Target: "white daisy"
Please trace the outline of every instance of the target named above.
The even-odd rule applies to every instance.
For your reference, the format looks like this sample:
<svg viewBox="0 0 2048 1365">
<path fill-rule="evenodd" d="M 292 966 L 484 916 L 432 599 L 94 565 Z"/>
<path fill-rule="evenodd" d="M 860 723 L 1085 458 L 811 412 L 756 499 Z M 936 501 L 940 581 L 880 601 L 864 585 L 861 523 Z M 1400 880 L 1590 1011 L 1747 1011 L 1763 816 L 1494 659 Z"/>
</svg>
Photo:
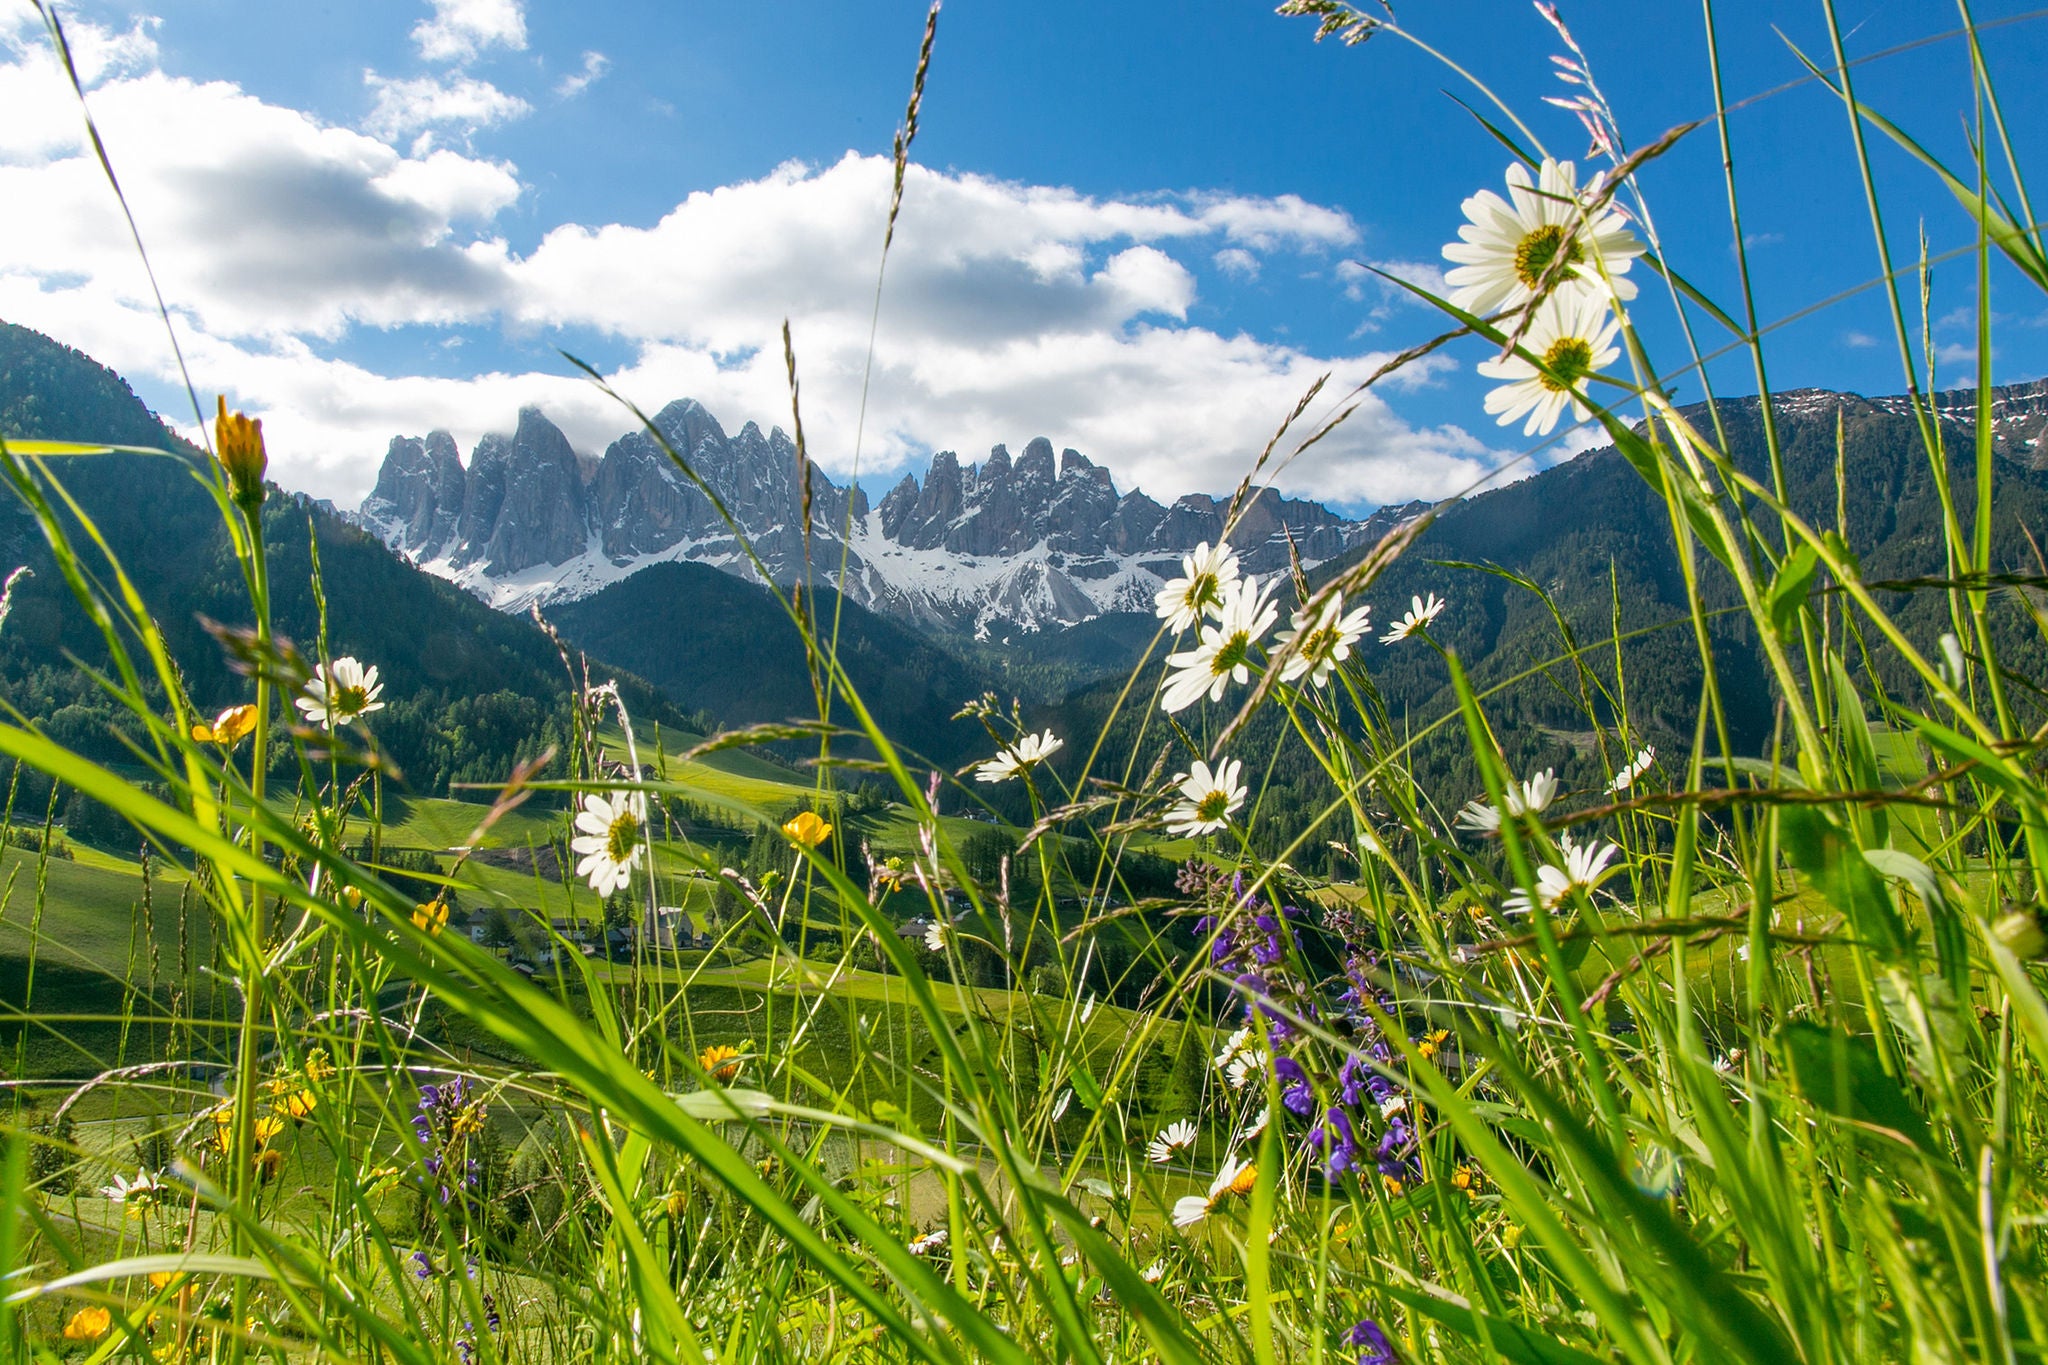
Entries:
<svg viewBox="0 0 2048 1365">
<path fill-rule="evenodd" d="M 132 1201 L 139 1206 L 145 1206 L 154 1202 L 160 1197 L 165 1187 L 158 1177 L 146 1171 L 139 1171 L 132 1182 L 117 1174 L 113 1176 L 112 1183 L 101 1188 L 100 1194 L 109 1201 L 127 1203 Z"/>
<path fill-rule="evenodd" d="M 1234 1145 L 1247 1145 L 1260 1137 L 1271 1120 L 1272 1111 L 1269 1103 L 1237 1134 Z"/>
<path fill-rule="evenodd" d="M 1206 1196 L 1184 1196 L 1176 1202 L 1171 1219 L 1175 1226 L 1185 1228 L 1202 1221 L 1223 1199 L 1233 1195 L 1246 1195 L 1255 1187 L 1257 1176 L 1256 1166 L 1234 1157 L 1228 1160 L 1212 1181 Z"/>
<path fill-rule="evenodd" d="M 1252 1035 L 1250 1027 L 1239 1027 L 1227 1040 L 1214 1059 L 1214 1065 L 1219 1070 L 1224 1070 L 1236 1056 L 1251 1045 Z"/>
<path fill-rule="evenodd" d="M 907 1250 L 914 1256 L 927 1256 L 944 1248 L 948 1240 L 948 1231 L 944 1228 L 940 1228 L 912 1239 L 907 1245 Z"/>
<path fill-rule="evenodd" d="M 1229 819 L 1244 803 L 1249 789 L 1239 784 L 1242 763 L 1237 760 L 1224 760 L 1212 771 L 1208 764 L 1198 760 L 1192 765 L 1191 772 L 1176 777 L 1183 800 L 1168 811 L 1165 820 L 1168 832 L 1179 837 L 1192 837 L 1220 830 L 1228 825 Z"/>
<path fill-rule="evenodd" d="M 1148 1160 L 1161 1165 L 1168 1162 L 1179 1152 L 1191 1147 L 1197 1136 L 1197 1126 L 1190 1120 L 1181 1119 L 1167 1125 L 1149 1143 L 1147 1149 Z"/>
<path fill-rule="evenodd" d="M 1225 1067 L 1226 1078 L 1233 1089 L 1242 1090 L 1249 1084 L 1263 1077 L 1270 1063 L 1270 1056 L 1264 1048 L 1252 1048 L 1239 1052 Z"/>
<path fill-rule="evenodd" d="M 937 953 L 945 950 L 949 926 L 945 921 L 936 919 L 925 928 L 924 942 L 928 950 Z"/>
<path fill-rule="evenodd" d="M 626 887 L 647 846 L 645 834 L 646 802 L 643 793 L 620 793 L 611 798 L 594 793 L 583 796 L 584 809 L 574 820 L 579 836 L 571 840 L 571 851 L 582 856 L 577 866 L 577 875 L 587 879 L 593 891 L 604 897 Z"/>
<path fill-rule="evenodd" d="M 1592 890 L 1619 869 L 1608 866 L 1621 850 L 1615 844 L 1600 841 L 1587 845 L 1579 845 L 1567 836 L 1560 841 L 1559 847 L 1566 863 L 1563 868 L 1546 864 L 1537 869 L 1537 897 L 1545 909 L 1554 909 L 1577 890 Z M 1507 914 L 1527 914 L 1533 907 L 1527 892 L 1518 889 L 1504 902 L 1503 911 Z"/>
<path fill-rule="evenodd" d="M 1507 814 L 1540 814 L 1556 797 L 1556 768 L 1544 767 L 1540 773 L 1520 785 L 1509 778 L 1506 791 L 1501 793 L 1507 804 Z M 1458 829 L 1477 835 L 1496 835 L 1501 832 L 1501 812 L 1482 798 L 1476 797 L 1458 807 Z"/>
<path fill-rule="evenodd" d="M 977 765 L 976 776 L 979 781 L 987 783 L 1001 782 L 1045 760 L 1064 746 L 1064 741 L 1057 738 L 1049 728 L 1042 734 L 1025 735 L 1016 745 L 1002 748 L 995 757 Z"/>
<path fill-rule="evenodd" d="M 353 656 L 346 656 L 319 667 L 304 687 L 304 695 L 296 699 L 296 705 L 312 723 L 331 729 L 351 723 L 385 705 L 379 698 L 383 688 L 375 665 L 366 666 Z"/>
<path fill-rule="evenodd" d="M 1141 1271 L 1141 1277 L 1147 1284 L 1156 1284 L 1163 1279 L 1165 1272 L 1163 1260 L 1156 1260 Z"/>
<path fill-rule="evenodd" d="M 1523 783 L 1519 793 L 1511 783 L 1504 793 L 1509 814 L 1540 813 L 1552 803 L 1559 789 L 1554 768 L 1549 768 Z"/>
<path fill-rule="evenodd" d="M 1185 631 L 1207 613 L 1220 609 L 1239 574 L 1238 557 L 1226 543 L 1219 541 L 1213 549 L 1206 541 L 1183 557 L 1183 576 L 1168 581 L 1155 595 L 1157 615 L 1176 633 Z"/>
<path fill-rule="evenodd" d="M 1515 352 L 1478 363 L 1479 374 L 1503 382 L 1485 396 L 1483 408 L 1505 426 L 1528 414 L 1524 435 L 1549 435 L 1569 405 L 1577 421 L 1589 420 L 1593 415 L 1581 392 L 1581 381 L 1614 362 L 1620 353 L 1614 342 L 1620 325 L 1601 296 L 1586 290 L 1561 291 L 1538 304 Z M 1540 359 L 1546 370 L 1540 371 L 1522 352 Z"/>
<path fill-rule="evenodd" d="M 1604 178 L 1596 175 L 1582 195 L 1576 185 L 1575 165 L 1546 158 L 1533 185 L 1528 170 L 1517 162 L 1505 174 L 1512 203 L 1489 190 L 1481 190 L 1461 205 L 1469 222 L 1458 230 L 1461 241 L 1444 247 L 1443 257 L 1459 265 L 1445 274 L 1453 306 L 1482 316 L 1528 303 L 1561 251 L 1568 264 L 1552 280 L 1552 284 L 1612 293 L 1624 300 L 1635 297 L 1635 286 L 1623 277 L 1643 248 L 1610 201 L 1595 208 Z"/>
<path fill-rule="evenodd" d="M 1431 592 L 1426 599 L 1419 597 L 1411 597 L 1411 609 L 1379 640 L 1383 645 L 1396 643 L 1429 626 L 1448 604 Z"/>
<path fill-rule="evenodd" d="M 1268 598 L 1276 579 L 1261 590 L 1254 576 L 1230 584 L 1215 622 L 1202 624 L 1196 648 L 1168 655 L 1167 665 L 1177 671 L 1166 681 L 1161 700 L 1162 709 L 1171 715 L 1187 708 L 1206 695 L 1210 701 L 1219 700 L 1230 682 L 1246 683 L 1250 680 L 1249 651 L 1277 620 L 1277 608 Z"/>
<path fill-rule="evenodd" d="M 1560 787 L 1552 767 L 1520 784 L 1510 780 L 1503 793 L 1507 814 L 1518 816 L 1527 813 L 1541 813 L 1554 799 Z M 1456 819 L 1456 828 L 1469 832 L 1489 834 L 1498 832 L 1503 819 L 1502 812 L 1482 799 L 1476 797 L 1459 810 Z"/>
<path fill-rule="evenodd" d="M 1353 645 L 1369 630 L 1371 605 L 1361 606 L 1348 614 L 1344 614 L 1342 593 L 1334 593 L 1318 610 L 1312 623 L 1306 611 L 1298 610 L 1292 614 L 1292 629 L 1277 636 L 1277 646 L 1284 658 L 1281 671 L 1281 680 L 1291 682 L 1307 673 L 1316 688 L 1324 687 L 1336 665 L 1349 659 Z"/>
<path fill-rule="evenodd" d="M 1649 770 L 1655 759 L 1654 746 L 1645 745 L 1625 767 L 1615 775 L 1606 788 L 1609 793 L 1618 793 L 1628 789 Z"/>
<path fill-rule="evenodd" d="M 1500 810 L 1483 799 L 1475 797 L 1458 811 L 1455 818 L 1455 829 L 1472 833 L 1497 834 L 1503 821 Z"/>
</svg>

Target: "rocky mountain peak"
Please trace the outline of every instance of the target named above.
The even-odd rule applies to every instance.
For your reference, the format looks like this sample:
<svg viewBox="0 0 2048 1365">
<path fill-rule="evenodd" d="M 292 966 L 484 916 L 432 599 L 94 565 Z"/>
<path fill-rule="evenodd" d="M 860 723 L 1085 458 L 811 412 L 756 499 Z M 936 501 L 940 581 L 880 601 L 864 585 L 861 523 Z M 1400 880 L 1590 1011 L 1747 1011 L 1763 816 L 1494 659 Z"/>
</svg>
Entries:
<svg viewBox="0 0 2048 1365">
<path fill-rule="evenodd" d="M 1001 443 L 969 468 L 952 449 L 934 452 L 922 479 L 906 472 L 870 516 L 864 490 L 838 485 L 813 464 L 805 471 L 787 432 L 748 421 L 731 435 L 701 403 L 681 398 L 661 408 L 652 425 L 716 497 L 777 581 L 797 581 L 807 565 L 802 505 L 806 471 L 811 493 L 810 570 L 846 563 L 844 588 L 855 601 L 930 625 L 983 632 L 1002 622 L 1028 629 L 1076 622 L 1109 610 L 1147 610 L 1159 583 L 1198 542 L 1218 540 L 1227 502 L 1192 493 L 1165 507 L 1141 491 L 1119 492 L 1108 469 L 1039 435 L 1014 455 Z M 512 433 L 484 436 L 464 468 L 447 433 L 394 439 L 361 517 L 395 547 L 502 605 L 584 596 L 652 561 L 689 557 L 751 576 L 753 563 L 715 506 L 647 431 L 628 432 L 582 471 L 565 435 L 537 409 L 526 408 Z M 1249 503 L 1230 539 L 1253 572 L 1286 568 L 1290 536 L 1308 565 L 1342 553 L 1376 530 L 1317 505 L 1266 494 Z"/>
</svg>

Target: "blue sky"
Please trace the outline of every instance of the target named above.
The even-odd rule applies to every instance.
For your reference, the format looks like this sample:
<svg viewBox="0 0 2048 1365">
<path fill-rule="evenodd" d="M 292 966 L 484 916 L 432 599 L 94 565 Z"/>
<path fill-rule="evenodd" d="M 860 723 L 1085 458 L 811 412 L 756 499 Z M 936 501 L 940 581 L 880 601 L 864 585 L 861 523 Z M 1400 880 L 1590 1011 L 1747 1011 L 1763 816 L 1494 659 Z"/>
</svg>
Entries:
<svg viewBox="0 0 2048 1365">
<path fill-rule="evenodd" d="M 1432 317 L 1359 268 L 1368 263 L 1427 280 L 1470 192 L 1499 185 L 1508 157 L 1443 91 L 1481 98 L 1451 70 L 1396 34 L 1353 48 L 1311 43 L 1312 25 L 1236 0 L 1145 7 L 954 0 L 943 12 L 913 172 L 868 363 L 867 343 L 891 134 L 900 117 L 925 11 L 920 3 L 550 5 L 531 0 L 276 5 L 215 0 L 135 6 L 94 0 L 64 10 L 200 383 L 265 416 L 282 480 L 349 504 L 366 491 L 389 435 L 447 425 L 466 447 L 535 401 L 594 454 L 629 420 L 569 372 L 559 348 L 599 364 L 641 403 L 697 395 L 728 424 L 788 422 L 777 329 L 785 316 L 795 332 L 815 457 L 840 474 L 882 486 L 941 446 L 970 458 L 1043 432 L 1159 495 L 1227 489 L 1315 374 L 1345 385 L 1435 330 Z M 0 316 L 47 330 L 120 368 L 168 416 L 187 408 L 110 199 L 78 149 L 78 126 L 18 5 L 0 24 L 0 194 L 47 210 L 0 229 Z M 1877 255 L 1839 104 L 1811 80 L 1740 110 L 1730 121 L 1761 317 L 1773 321 L 1872 280 Z M 1483 347 L 1465 342 L 1396 381 L 1278 482 L 1349 507 L 1444 494 L 1560 457 L 1584 437 L 1540 449 L 1481 412 Z M 1632 144 L 1713 108 L 1698 7 L 1635 2 L 1563 6 Z M 1402 6 L 1413 33 L 1487 82 L 1555 156 L 1586 162 L 1586 135 L 1542 97 L 1570 93 L 1550 72 L 1560 41 L 1530 6 L 1502 0 Z M 1737 280 L 1717 142 L 1708 126 L 1644 172 L 1640 180 L 1670 260 L 1731 309 Z M 1772 334 L 1772 383 L 1895 392 L 1902 367 L 1883 295 L 1869 291 Z M 1972 105 L 1965 48 L 1950 38 L 1858 67 L 1859 94 L 1960 165 Z M 1725 88 L 1737 100 L 1801 79 L 1788 39 L 1824 59 L 1828 40 L 1818 3 L 1717 5 Z M 1874 160 L 1898 262 L 1970 245 L 1971 223 L 1924 170 L 1880 145 Z M 2029 77 L 2048 66 L 2048 22 L 2022 19 L 1985 35 L 2022 155 L 2040 145 L 2048 110 Z M 2048 300 L 2002 267 L 1995 275 L 1994 377 L 2009 383 L 2048 371 Z M 1971 382 L 1973 268 L 1967 256 L 1937 269 L 1933 310 L 1939 382 Z M 1950 30 L 1957 12 L 1937 3 L 1841 3 L 1852 57 Z M 1667 302 L 1646 283 L 1634 315 L 1662 369 L 1678 370 L 1686 349 Z M 1714 367 L 1721 392 L 1754 391 L 1746 357 Z M 2026 13 L 2008 3 L 1977 8 L 1982 24 Z"/>
</svg>

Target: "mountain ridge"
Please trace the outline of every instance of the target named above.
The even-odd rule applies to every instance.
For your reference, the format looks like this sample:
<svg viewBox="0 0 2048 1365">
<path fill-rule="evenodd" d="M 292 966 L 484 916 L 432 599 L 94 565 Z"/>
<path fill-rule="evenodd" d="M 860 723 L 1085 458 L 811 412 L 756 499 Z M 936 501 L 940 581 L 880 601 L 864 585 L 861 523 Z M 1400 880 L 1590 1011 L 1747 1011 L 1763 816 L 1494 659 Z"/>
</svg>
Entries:
<svg viewBox="0 0 2048 1365">
<path fill-rule="evenodd" d="M 925 629 L 983 638 L 1071 625 L 1106 614 L 1144 610 L 1187 551 L 1221 538 L 1228 500 L 1197 493 L 1163 504 L 1136 489 L 1120 493 L 1109 470 L 1077 451 L 1034 437 L 1015 458 L 999 443 L 983 462 L 963 464 L 954 450 L 936 451 L 922 480 L 908 473 L 874 506 L 859 485 L 841 488 L 813 463 L 802 467 L 788 434 L 748 421 L 732 436 L 700 402 L 678 398 L 653 417 L 657 431 L 713 492 L 753 547 L 751 558 L 713 504 L 646 431 L 631 432 L 612 443 L 585 476 L 561 431 L 536 408 L 522 408 L 514 432 L 484 436 L 464 463 L 446 431 L 394 438 L 357 520 L 414 563 L 506 610 L 584 599 L 654 563 L 693 559 L 750 579 L 766 575 L 787 586 L 806 572 L 803 507 L 808 483 L 811 573 L 844 588 L 849 600 Z M 1250 499 L 1230 537 L 1249 571 L 1267 573 L 1324 563 L 1375 539 L 1423 504 L 1384 509 L 1361 521 L 1341 516 L 1320 504 L 1263 491 Z"/>
</svg>

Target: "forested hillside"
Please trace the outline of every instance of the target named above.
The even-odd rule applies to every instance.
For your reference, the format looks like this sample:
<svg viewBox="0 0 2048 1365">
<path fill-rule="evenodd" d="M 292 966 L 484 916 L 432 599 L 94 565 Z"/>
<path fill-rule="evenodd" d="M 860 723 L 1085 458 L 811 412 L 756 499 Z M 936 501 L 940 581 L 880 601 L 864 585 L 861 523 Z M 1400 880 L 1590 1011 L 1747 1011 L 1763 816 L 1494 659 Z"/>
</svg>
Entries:
<svg viewBox="0 0 2048 1365">
<path fill-rule="evenodd" d="M 373 718 L 375 734 L 414 791 L 441 795 L 452 783 L 500 781 L 519 758 L 560 740 L 565 728 L 568 681 L 555 648 L 530 622 L 490 610 L 466 593 L 417 571 L 368 535 L 319 505 L 274 490 L 264 512 L 277 629 L 311 656 L 319 650 L 321 621 L 312 580 L 312 544 L 316 539 L 328 611 L 326 654 L 355 655 L 381 669 L 387 706 Z M 198 707 L 220 707 L 246 698 L 247 682 L 236 676 L 200 618 L 247 626 L 247 595 L 213 504 L 188 463 L 204 456 L 176 438 L 115 374 L 82 354 L 23 328 L 0 322 L 0 435 L 150 446 L 174 452 L 167 456 L 109 455 L 49 460 L 46 467 L 92 519 L 152 609 Z M 74 659 L 99 667 L 107 658 L 102 640 L 76 609 L 32 515 L 11 493 L 0 511 L 0 567 L 30 566 L 0 638 L 0 675 L 11 703 L 67 745 L 110 762 L 133 758 L 117 734 L 113 711 Z M 637 713 L 690 729 L 707 723 L 675 709 L 641 681 L 622 676 Z"/>
<path fill-rule="evenodd" d="M 592 597 L 559 605 L 550 612 L 568 639 L 647 678 L 680 705 L 706 711 L 733 726 L 817 716 L 801 635 L 767 590 L 700 563 L 673 562 L 651 565 Z M 808 599 L 821 635 L 829 640 L 837 616 L 838 656 L 863 701 L 893 741 L 937 763 L 954 764 L 987 752 L 987 737 L 978 724 L 952 719 L 965 704 L 996 684 L 991 675 L 959 659 L 906 627 L 825 590 Z M 842 724 L 854 724 L 842 707 L 836 718 Z"/>
</svg>

